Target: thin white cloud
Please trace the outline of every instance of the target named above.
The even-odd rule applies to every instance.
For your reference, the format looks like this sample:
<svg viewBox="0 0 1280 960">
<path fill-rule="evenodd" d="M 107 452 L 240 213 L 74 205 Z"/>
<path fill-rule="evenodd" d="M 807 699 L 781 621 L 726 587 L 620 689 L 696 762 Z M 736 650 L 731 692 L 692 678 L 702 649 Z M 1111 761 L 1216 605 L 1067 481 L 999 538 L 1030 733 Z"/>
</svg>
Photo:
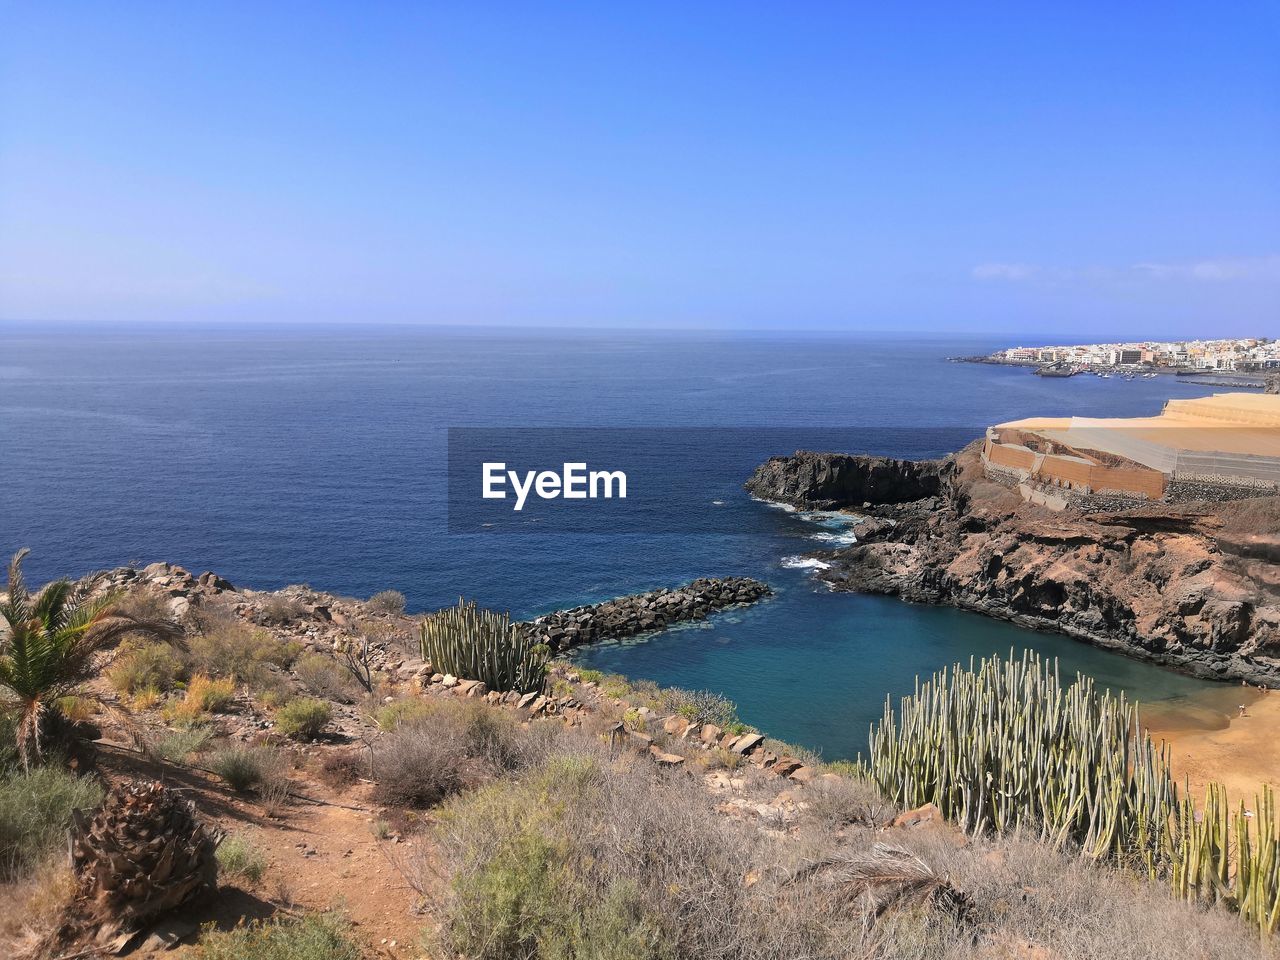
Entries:
<svg viewBox="0 0 1280 960">
<path fill-rule="evenodd" d="M 1020 281 L 1031 279 L 1039 272 L 1039 268 L 1034 265 L 1019 263 L 996 263 L 981 264 L 973 268 L 972 274 L 975 279 L 986 281 L 994 280 L 999 281 Z"/>
<path fill-rule="evenodd" d="M 1173 263 L 1151 262 L 1135 264 L 1132 271 L 1154 279 L 1167 280 L 1185 280 L 1205 282 L 1219 282 L 1243 280 L 1280 280 L 1280 255 L 1258 257 L 1206 259 L 1198 261 Z"/>
<path fill-rule="evenodd" d="M 1170 262 L 1146 261 L 1123 267 L 1095 266 L 1080 268 L 1047 267 L 1024 263 L 984 263 L 972 268 L 972 278 L 982 281 L 1022 282 L 1035 280 L 1044 282 L 1148 280 L 1152 281 L 1220 283 L 1231 282 L 1280 282 L 1280 254 L 1255 257 L 1223 258 Z"/>
</svg>

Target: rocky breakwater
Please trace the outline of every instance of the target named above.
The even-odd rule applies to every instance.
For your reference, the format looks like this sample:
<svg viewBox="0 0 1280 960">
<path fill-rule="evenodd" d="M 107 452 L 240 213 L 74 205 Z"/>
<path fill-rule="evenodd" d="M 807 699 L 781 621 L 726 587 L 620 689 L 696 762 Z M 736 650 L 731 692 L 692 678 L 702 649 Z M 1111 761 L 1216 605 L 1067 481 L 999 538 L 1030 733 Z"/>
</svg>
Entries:
<svg viewBox="0 0 1280 960">
<path fill-rule="evenodd" d="M 521 624 L 521 628 L 556 651 L 596 641 L 621 638 L 661 629 L 679 622 L 705 619 L 710 613 L 730 607 L 751 604 L 771 594 L 770 588 L 762 582 L 746 577 L 701 578 L 676 589 L 661 589 L 555 612 Z"/>
<path fill-rule="evenodd" d="M 832 498 L 831 472 L 814 462 L 826 458 L 842 470 L 850 459 L 867 461 L 866 471 L 882 459 L 806 453 L 761 465 L 747 486 L 756 496 L 793 503 L 824 501 L 832 508 L 855 507 L 870 518 L 856 528 L 857 544 L 814 554 L 828 565 L 815 574 L 837 589 L 894 595 L 915 602 L 945 603 L 1040 630 L 1052 631 L 1199 676 L 1280 685 L 1280 497 L 1222 503 L 1152 504 L 1128 510 L 1052 512 L 1021 500 L 1015 492 L 984 478 L 976 445 L 943 460 L 920 463 L 922 473 L 939 478 L 936 492 L 911 501 L 890 486 L 870 500 L 862 489 Z M 812 477 L 813 487 L 796 486 L 802 477 Z"/>
</svg>

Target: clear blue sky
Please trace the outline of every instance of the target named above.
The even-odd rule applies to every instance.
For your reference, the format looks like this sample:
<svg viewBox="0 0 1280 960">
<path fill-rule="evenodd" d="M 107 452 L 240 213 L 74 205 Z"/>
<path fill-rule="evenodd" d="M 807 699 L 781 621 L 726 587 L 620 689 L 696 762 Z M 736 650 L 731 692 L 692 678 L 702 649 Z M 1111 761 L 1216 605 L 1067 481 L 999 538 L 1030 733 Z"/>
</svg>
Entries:
<svg viewBox="0 0 1280 960">
<path fill-rule="evenodd" d="M 1179 334 L 1280 333 L 1280 5 L 1273 3 L 582 3 L 54 3 L 0 3 L 0 317 L 27 319 L 193 321 L 319 320 L 662 327 L 766 327 Z"/>
</svg>

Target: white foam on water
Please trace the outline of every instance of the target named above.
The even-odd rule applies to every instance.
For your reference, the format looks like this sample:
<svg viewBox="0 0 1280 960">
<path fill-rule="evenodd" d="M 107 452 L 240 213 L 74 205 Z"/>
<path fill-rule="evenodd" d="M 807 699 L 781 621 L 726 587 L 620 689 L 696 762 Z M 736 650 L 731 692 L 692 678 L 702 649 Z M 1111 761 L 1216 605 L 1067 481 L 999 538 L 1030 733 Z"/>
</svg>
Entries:
<svg viewBox="0 0 1280 960">
<path fill-rule="evenodd" d="M 821 560 L 814 558 L 799 556 L 788 556 L 781 559 L 780 563 L 782 567 L 790 569 L 828 569 L 830 564 Z"/>
<path fill-rule="evenodd" d="M 851 531 L 841 532 L 843 533 L 827 532 L 820 532 L 810 535 L 809 539 L 819 541 L 825 543 L 839 545 L 852 545 L 857 543 L 857 536 Z"/>
<path fill-rule="evenodd" d="M 782 510 L 783 512 L 796 513 L 798 509 L 791 505 L 757 497 L 751 494 L 750 499 L 776 509 Z"/>
</svg>

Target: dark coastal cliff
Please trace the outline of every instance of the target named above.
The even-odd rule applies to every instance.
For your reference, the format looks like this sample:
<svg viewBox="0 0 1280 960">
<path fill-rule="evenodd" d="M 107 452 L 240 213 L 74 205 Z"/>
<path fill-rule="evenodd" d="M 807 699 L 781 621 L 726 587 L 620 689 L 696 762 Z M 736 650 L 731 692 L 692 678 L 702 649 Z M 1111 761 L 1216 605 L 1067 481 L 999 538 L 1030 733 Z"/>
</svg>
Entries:
<svg viewBox="0 0 1280 960">
<path fill-rule="evenodd" d="M 876 457 L 799 451 L 791 456 L 772 458 L 758 468 L 746 484 L 748 491 L 760 498 L 808 509 L 835 509 L 866 504 L 894 504 L 916 501 L 936 495 L 942 487 L 942 461 L 915 461 Z"/>
<path fill-rule="evenodd" d="M 772 460 L 758 469 L 747 486 L 756 496 L 793 503 L 821 501 L 837 506 L 873 504 L 862 511 L 871 518 L 855 530 L 860 541 L 851 547 L 815 554 L 830 565 L 817 573 L 835 589 L 896 595 L 911 601 L 951 604 L 1036 629 L 1050 630 L 1201 676 L 1280 685 L 1280 497 L 1221 504 L 1156 504 L 1125 512 L 1055 512 L 1023 503 L 1015 493 L 984 479 L 975 447 L 943 460 L 917 464 L 923 475 L 938 478 L 937 492 L 903 503 L 892 490 L 876 499 L 860 492 L 846 499 L 834 498 L 820 461 L 831 456 L 833 469 L 858 471 L 849 461 L 864 461 L 867 473 L 880 469 L 881 459 L 814 454 Z M 811 489 L 792 481 L 806 476 L 816 479 Z M 910 479 L 918 474 L 905 466 L 900 475 Z"/>
</svg>

